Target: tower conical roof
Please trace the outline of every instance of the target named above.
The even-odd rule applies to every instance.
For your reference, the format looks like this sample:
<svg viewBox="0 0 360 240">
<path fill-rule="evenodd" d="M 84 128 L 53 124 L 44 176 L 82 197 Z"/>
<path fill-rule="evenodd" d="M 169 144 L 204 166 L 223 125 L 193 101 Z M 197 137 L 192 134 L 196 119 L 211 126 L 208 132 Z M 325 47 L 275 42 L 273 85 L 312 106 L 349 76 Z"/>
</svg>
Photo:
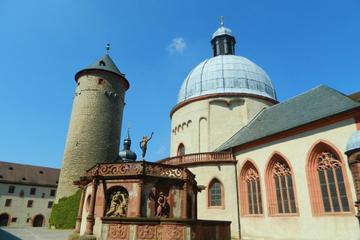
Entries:
<svg viewBox="0 0 360 240">
<path fill-rule="evenodd" d="M 106 54 L 98 60 L 87 68 L 87 69 L 91 69 L 104 70 L 115 73 L 119 75 L 124 76 L 117 67 L 111 58 L 108 54 Z"/>
<path fill-rule="evenodd" d="M 107 53 L 91 65 L 81 70 L 77 73 L 76 72 L 75 77 L 76 81 L 80 76 L 81 74 L 90 70 L 101 70 L 113 73 L 119 76 L 125 80 L 128 87 L 127 88 L 129 87 L 129 84 L 126 78 L 125 79 L 125 74 L 121 73 L 121 72 L 116 65 L 108 53 L 107 55 Z"/>
</svg>

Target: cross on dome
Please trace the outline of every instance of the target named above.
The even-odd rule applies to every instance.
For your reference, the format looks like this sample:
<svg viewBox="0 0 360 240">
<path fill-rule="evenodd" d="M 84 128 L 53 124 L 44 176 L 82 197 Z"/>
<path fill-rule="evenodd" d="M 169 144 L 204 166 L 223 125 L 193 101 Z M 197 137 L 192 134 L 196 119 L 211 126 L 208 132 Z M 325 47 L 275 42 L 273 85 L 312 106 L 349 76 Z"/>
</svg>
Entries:
<svg viewBox="0 0 360 240">
<path fill-rule="evenodd" d="M 224 27 L 224 18 L 222 15 L 220 18 L 220 26 L 223 27 Z"/>
</svg>

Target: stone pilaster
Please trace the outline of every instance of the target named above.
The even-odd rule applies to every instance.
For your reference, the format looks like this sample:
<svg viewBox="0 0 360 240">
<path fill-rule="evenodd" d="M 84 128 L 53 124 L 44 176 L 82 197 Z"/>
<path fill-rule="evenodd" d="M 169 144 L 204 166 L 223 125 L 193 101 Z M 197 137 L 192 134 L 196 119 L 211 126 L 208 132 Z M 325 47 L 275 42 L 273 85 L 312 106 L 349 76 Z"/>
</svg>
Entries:
<svg viewBox="0 0 360 240">
<path fill-rule="evenodd" d="M 82 215 L 84 202 L 86 189 L 87 188 L 83 187 L 82 186 L 81 191 L 80 205 L 79 207 L 78 214 L 76 220 L 76 226 L 74 232 L 76 233 L 80 233 L 81 223 L 82 219 Z"/>
<path fill-rule="evenodd" d="M 85 233 L 87 235 L 93 235 L 93 229 L 95 221 L 94 215 L 95 203 L 96 199 L 97 185 L 98 183 L 96 179 L 93 179 L 92 184 L 92 192 L 90 202 L 89 214 L 87 217 L 87 223 Z"/>
</svg>

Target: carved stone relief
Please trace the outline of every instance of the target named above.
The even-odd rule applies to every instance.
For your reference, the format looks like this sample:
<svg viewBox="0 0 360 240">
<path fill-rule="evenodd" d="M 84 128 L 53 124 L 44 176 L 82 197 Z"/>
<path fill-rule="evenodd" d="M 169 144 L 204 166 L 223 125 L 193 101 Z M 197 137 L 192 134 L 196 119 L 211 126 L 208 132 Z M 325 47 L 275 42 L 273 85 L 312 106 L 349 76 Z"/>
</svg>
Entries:
<svg viewBox="0 0 360 240">
<path fill-rule="evenodd" d="M 117 187 L 112 190 L 108 193 L 109 195 L 107 206 L 106 217 L 122 217 L 126 216 L 128 207 L 128 194 L 127 190 L 121 187 Z"/>
</svg>

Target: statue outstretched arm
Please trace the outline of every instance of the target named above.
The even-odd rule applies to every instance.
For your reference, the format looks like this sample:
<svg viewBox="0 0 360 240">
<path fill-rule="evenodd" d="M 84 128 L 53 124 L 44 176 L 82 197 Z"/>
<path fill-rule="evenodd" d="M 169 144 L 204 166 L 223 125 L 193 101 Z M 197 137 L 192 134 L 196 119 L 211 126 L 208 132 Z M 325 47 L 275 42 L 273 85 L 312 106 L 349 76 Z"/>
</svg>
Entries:
<svg viewBox="0 0 360 240">
<path fill-rule="evenodd" d="M 150 137 L 148 140 L 149 142 L 152 138 L 154 133 L 152 131 Z"/>
</svg>

